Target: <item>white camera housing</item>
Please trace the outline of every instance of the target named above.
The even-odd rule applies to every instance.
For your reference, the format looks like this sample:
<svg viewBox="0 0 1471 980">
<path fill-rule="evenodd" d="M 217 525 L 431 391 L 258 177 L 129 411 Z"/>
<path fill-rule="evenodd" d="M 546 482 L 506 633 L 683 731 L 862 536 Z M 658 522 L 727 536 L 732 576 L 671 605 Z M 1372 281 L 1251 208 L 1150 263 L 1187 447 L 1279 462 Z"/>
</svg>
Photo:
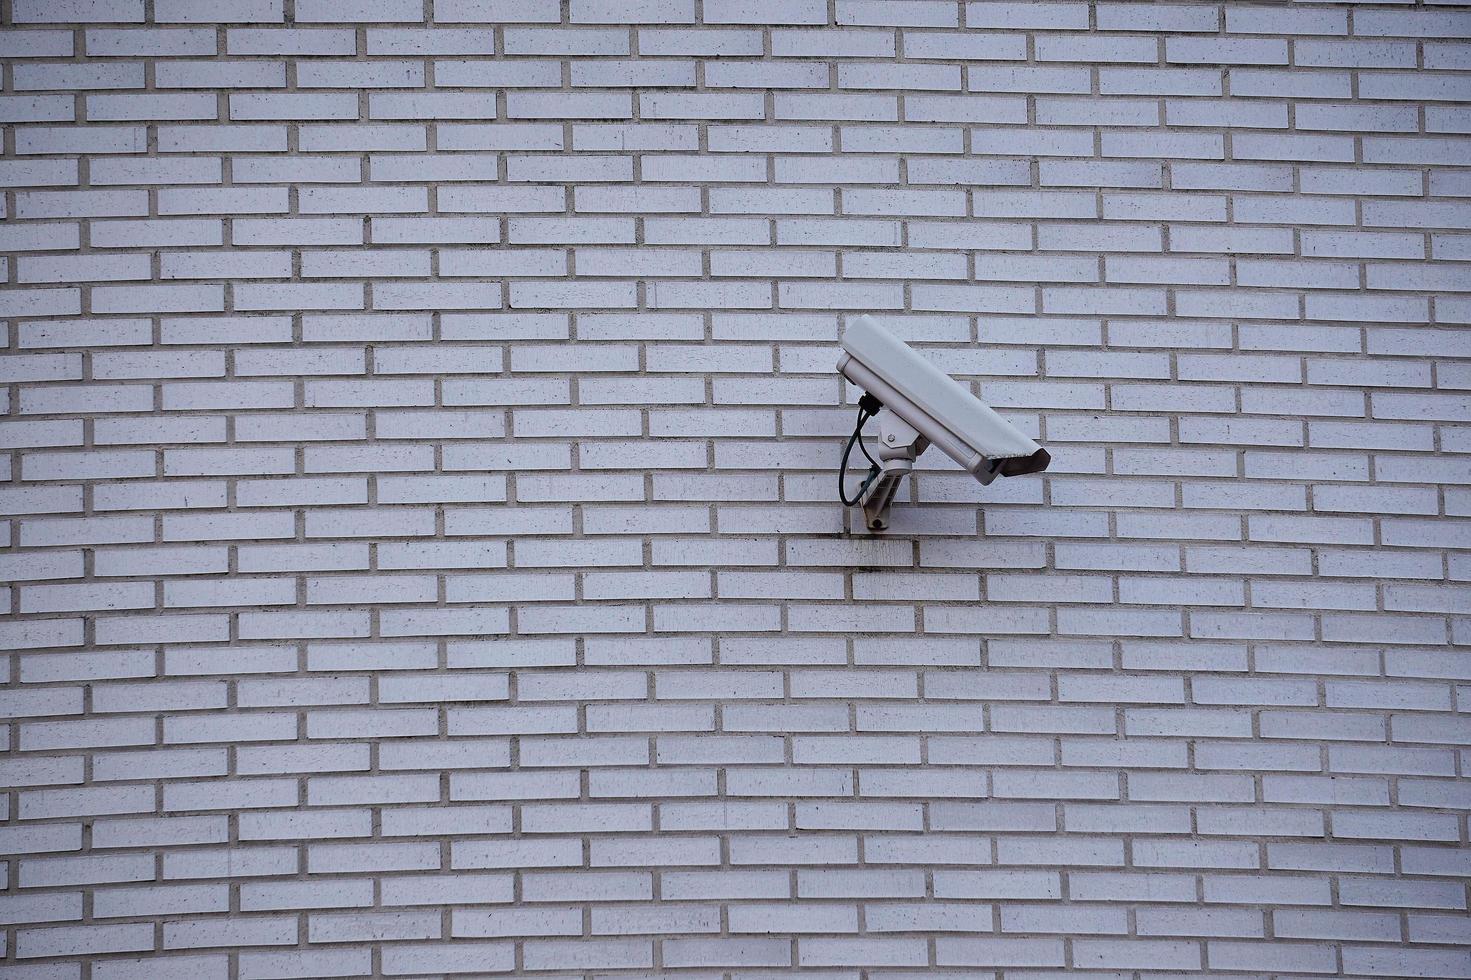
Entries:
<svg viewBox="0 0 1471 980">
<path fill-rule="evenodd" d="M 888 526 L 888 510 L 903 476 L 912 470 L 915 458 L 933 444 L 984 485 L 1001 476 L 1013 476 L 1044 471 L 1051 461 L 1047 451 L 996 413 L 962 385 L 928 361 L 866 314 L 850 322 L 841 340 L 843 352 L 836 367 L 843 376 L 879 401 L 887 412 L 880 415 L 879 462 L 859 496 L 869 529 L 882 530 Z"/>
</svg>

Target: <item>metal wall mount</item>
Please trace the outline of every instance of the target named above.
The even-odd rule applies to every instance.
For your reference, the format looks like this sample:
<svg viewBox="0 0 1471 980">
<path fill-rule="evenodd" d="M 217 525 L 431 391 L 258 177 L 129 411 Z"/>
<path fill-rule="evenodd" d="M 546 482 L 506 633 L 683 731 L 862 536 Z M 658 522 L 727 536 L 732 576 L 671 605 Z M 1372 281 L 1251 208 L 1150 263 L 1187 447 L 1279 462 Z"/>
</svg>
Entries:
<svg viewBox="0 0 1471 980">
<path fill-rule="evenodd" d="M 879 415 L 879 449 L 880 472 L 859 499 L 869 530 L 883 530 L 888 527 L 890 507 L 904 477 L 912 472 L 915 460 L 929 445 L 929 440 L 890 410 Z"/>
</svg>

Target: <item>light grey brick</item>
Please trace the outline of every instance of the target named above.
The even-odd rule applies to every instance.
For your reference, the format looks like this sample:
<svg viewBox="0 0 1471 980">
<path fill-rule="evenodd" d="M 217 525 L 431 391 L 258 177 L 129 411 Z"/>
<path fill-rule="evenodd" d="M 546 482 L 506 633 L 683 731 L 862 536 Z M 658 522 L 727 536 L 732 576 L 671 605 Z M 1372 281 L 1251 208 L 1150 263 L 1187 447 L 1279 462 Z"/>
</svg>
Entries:
<svg viewBox="0 0 1471 980">
<path fill-rule="evenodd" d="M 504 972 L 883 970 L 893 980 L 953 970 L 1451 975 L 1462 970 L 1459 758 L 1468 543 L 1464 258 L 1465 15 L 1458 9 L 1102 3 L 793 3 L 447 0 L 279 1 L 16 0 L 0 52 L 15 63 L 0 115 L 14 126 L 2 315 L 11 320 L 0 507 L 11 520 L 4 704 L 15 719 L 2 846 L 19 892 L 0 905 L 26 976 L 274 976 Z M 829 472 L 857 396 L 831 375 L 842 324 L 833 310 L 874 311 L 1054 453 L 1049 474 L 979 487 L 931 453 L 884 542 L 846 533 Z"/>
</svg>

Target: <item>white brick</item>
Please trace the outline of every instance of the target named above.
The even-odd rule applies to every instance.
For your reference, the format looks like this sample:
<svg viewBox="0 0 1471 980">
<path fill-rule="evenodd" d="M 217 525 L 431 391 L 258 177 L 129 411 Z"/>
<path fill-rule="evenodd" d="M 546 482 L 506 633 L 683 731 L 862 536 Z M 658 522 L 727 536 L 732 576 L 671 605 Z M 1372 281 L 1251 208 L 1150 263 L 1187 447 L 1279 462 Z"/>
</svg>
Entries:
<svg viewBox="0 0 1471 980">
<path fill-rule="evenodd" d="M 15 0 L 0 52 L 14 63 L 0 115 L 13 129 L 0 315 L 16 323 L 1 364 L 6 596 L 8 755 L 11 942 L 27 976 L 279 976 L 491 972 L 886 970 L 893 980 L 958 969 L 1453 975 L 1461 970 L 1457 758 L 1471 514 L 1465 326 L 1465 12 L 1459 9 L 1050 2 L 552 0 L 243 0 L 232 5 L 130 0 Z M 833 376 L 842 316 L 874 311 L 1054 453 L 1048 474 L 979 487 L 932 452 L 883 540 L 847 533 L 830 472 L 857 395 Z"/>
</svg>

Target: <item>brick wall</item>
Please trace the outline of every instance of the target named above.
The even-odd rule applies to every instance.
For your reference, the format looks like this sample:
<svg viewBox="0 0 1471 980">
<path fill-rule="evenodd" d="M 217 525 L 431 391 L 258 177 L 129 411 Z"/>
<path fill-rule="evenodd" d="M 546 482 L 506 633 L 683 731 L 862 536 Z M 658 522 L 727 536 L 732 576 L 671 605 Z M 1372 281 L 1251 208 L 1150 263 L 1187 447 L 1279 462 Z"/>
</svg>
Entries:
<svg viewBox="0 0 1471 980">
<path fill-rule="evenodd" d="M 465 973 L 754 980 L 798 971 L 828 980 L 1193 974 L 1460 977 L 1471 975 L 1466 809 L 1471 620 L 1471 300 L 1471 9 L 1446 5 L 696 0 L 3 0 L 3 434 L 5 758 L 0 759 L 0 977 L 189 980 Z M 833 485 L 855 398 L 832 369 L 844 317 L 870 310 L 1050 448 L 1051 471 L 981 488 L 932 451 L 882 538 L 854 532 Z"/>
</svg>

